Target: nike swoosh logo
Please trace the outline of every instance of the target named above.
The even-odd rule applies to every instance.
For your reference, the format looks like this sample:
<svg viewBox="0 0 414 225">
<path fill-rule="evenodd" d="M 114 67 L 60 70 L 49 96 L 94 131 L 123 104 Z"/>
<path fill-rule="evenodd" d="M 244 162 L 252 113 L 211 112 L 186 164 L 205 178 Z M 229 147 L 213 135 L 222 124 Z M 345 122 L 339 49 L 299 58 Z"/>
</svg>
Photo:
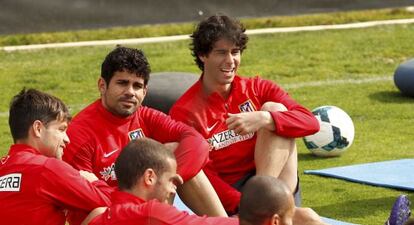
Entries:
<svg viewBox="0 0 414 225">
<path fill-rule="evenodd" d="M 103 157 L 106 158 L 110 157 L 112 155 L 119 150 L 117 149 L 116 149 L 112 151 L 107 153 L 104 153 Z"/>
<path fill-rule="evenodd" d="M 218 121 L 216 121 L 211 127 L 207 127 L 207 131 L 210 132 L 211 132 L 218 123 Z"/>
</svg>

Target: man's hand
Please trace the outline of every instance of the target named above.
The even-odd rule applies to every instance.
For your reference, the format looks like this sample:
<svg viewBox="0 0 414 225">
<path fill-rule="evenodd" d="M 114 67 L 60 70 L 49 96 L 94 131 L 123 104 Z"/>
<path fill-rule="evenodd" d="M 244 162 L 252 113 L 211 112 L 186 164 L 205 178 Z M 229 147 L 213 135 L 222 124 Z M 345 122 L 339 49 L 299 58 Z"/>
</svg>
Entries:
<svg viewBox="0 0 414 225">
<path fill-rule="evenodd" d="M 235 134 L 244 135 L 250 133 L 255 132 L 262 128 L 265 128 L 272 131 L 275 130 L 274 122 L 272 117 L 269 112 L 265 111 L 256 111 L 252 112 L 245 112 L 234 114 L 228 113 L 228 119 L 225 121 L 229 129 L 234 130 Z"/>
<path fill-rule="evenodd" d="M 179 145 L 179 143 L 177 142 L 167 142 L 169 143 L 164 143 L 164 146 L 172 152 L 174 153 L 174 152 L 177 148 Z"/>
<path fill-rule="evenodd" d="M 93 182 L 98 180 L 99 179 L 95 176 L 96 175 L 92 173 L 87 171 L 81 170 L 79 172 L 81 176 L 90 182 Z"/>
</svg>

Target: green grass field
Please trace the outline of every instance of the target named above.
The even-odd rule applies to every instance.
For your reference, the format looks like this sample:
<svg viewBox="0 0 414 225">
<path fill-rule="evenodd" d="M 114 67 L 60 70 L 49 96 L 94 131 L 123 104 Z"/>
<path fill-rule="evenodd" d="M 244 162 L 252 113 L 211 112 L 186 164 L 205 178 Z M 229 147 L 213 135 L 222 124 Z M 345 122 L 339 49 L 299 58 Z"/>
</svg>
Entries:
<svg viewBox="0 0 414 225">
<path fill-rule="evenodd" d="M 349 222 L 368 225 L 383 224 L 396 197 L 403 192 L 395 190 L 364 185 L 338 180 L 303 174 L 304 169 L 315 169 L 371 162 L 414 157 L 414 98 L 405 97 L 401 95 L 392 82 L 393 73 L 399 64 L 413 57 L 413 49 L 414 25 L 398 25 L 361 29 L 305 32 L 251 36 L 247 49 L 243 55 L 240 74 L 251 76 L 258 74 L 274 81 L 285 87 L 298 102 L 311 109 L 323 105 L 335 105 L 346 111 L 353 119 L 356 131 L 353 146 L 339 158 L 318 158 L 311 155 L 306 149 L 301 140 L 297 140 L 299 151 L 299 172 L 301 180 L 303 204 L 316 210 L 320 215 Z M 12 141 L 9 132 L 7 121 L 8 101 L 23 87 L 33 87 L 53 94 L 64 100 L 71 107 L 73 114 L 98 97 L 97 82 L 101 61 L 113 47 L 84 47 L 82 48 L 54 49 L 14 52 L 10 53 L 0 52 L 0 85 L 3 89 L 0 93 L 0 155 L 5 155 Z M 149 59 L 153 72 L 176 71 L 199 73 L 188 50 L 189 41 L 139 45 L 133 46 L 144 50 Z M 408 192 L 409 197 L 414 201 L 414 194 Z"/>
</svg>

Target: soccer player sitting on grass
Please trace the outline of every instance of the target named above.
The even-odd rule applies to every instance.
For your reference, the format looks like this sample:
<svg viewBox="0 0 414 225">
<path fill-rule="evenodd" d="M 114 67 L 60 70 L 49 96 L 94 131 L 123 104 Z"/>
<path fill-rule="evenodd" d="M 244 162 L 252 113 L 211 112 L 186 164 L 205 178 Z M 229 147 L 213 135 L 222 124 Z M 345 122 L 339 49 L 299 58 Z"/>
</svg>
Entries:
<svg viewBox="0 0 414 225">
<path fill-rule="evenodd" d="M 143 52 L 137 49 L 124 47 L 117 47 L 106 56 L 101 67 L 101 76 L 98 81 L 98 87 L 101 97 L 77 114 L 71 122 L 68 129 L 68 135 L 71 141 L 66 150 L 63 159 L 77 169 L 93 172 L 98 178 L 106 182 L 113 187 L 117 187 L 117 178 L 114 171 L 115 161 L 123 148 L 132 140 L 147 137 L 158 141 L 166 145 L 175 155 L 177 159 L 177 172 L 184 179 L 184 184 L 179 187 L 178 192 L 182 200 L 198 215 L 227 216 L 225 211 L 209 181 L 201 169 L 207 161 L 209 145 L 199 133 L 187 125 L 173 120 L 162 112 L 141 105 L 147 91 L 147 87 L 150 77 L 150 66 Z M 79 221 L 79 216 L 70 216 L 75 221 Z"/>
<path fill-rule="evenodd" d="M 192 53 L 198 66 L 202 72 L 200 79 L 178 99 L 170 111 L 172 118 L 183 122 L 193 127 L 207 139 L 211 146 L 210 157 L 211 161 L 204 170 L 219 196 L 228 214 L 237 214 L 240 197 L 240 191 L 246 181 L 255 175 L 266 175 L 275 177 L 284 181 L 292 194 L 296 196 L 297 205 L 300 205 L 300 196 L 297 172 L 297 153 L 295 138 L 313 134 L 319 130 L 319 123 L 312 113 L 294 100 L 281 88 L 271 81 L 262 79 L 258 77 L 250 78 L 244 78 L 238 75 L 242 53 L 246 47 L 248 39 L 242 24 L 224 15 L 216 15 L 201 21 L 192 35 Z"/>
<path fill-rule="evenodd" d="M 82 178 L 79 172 L 61 160 L 63 150 L 69 141 L 66 131 L 70 117 L 68 110 L 64 103 L 57 98 L 42 92 L 33 89 L 23 90 L 13 98 L 10 105 L 9 118 L 9 125 L 14 142 L 7 155 L 0 160 L 0 212 L 1 224 L 23 224 L 64 225 L 66 220 L 65 215 L 67 209 L 75 209 L 83 210 L 88 213 L 93 209 L 100 206 L 105 206 L 109 204 L 109 192 L 113 190 L 104 182 L 97 179 L 93 174 L 82 171 Z"/>
<path fill-rule="evenodd" d="M 106 209 L 100 208 L 94 210 L 84 222 L 83 224 L 97 225 L 99 224 L 114 225 L 127 225 L 131 224 L 152 225 L 201 225 L 205 224 L 218 225 L 234 225 L 238 224 L 237 218 L 219 217 L 213 217 L 190 215 L 186 212 L 180 211 L 173 206 L 167 204 L 169 199 L 176 194 L 176 188 L 183 183 L 182 178 L 176 173 L 177 165 L 174 154 L 170 151 L 162 144 L 154 140 L 146 138 L 141 138 L 130 142 L 121 152 L 115 163 L 115 171 L 118 181 L 119 191 L 114 192 L 112 196 L 112 205 Z"/>
</svg>

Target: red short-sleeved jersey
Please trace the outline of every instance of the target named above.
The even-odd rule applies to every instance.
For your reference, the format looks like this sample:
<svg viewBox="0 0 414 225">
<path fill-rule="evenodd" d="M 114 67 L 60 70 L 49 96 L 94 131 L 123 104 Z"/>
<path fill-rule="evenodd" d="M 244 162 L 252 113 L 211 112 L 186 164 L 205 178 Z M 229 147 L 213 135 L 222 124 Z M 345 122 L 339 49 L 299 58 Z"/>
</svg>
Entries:
<svg viewBox="0 0 414 225">
<path fill-rule="evenodd" d="M 238 225 L 238 219 L 221 217 L 207 217 L 205 216 L 201 217 L 194 215 L 190 215 L 186 212 L 180 211 L 174 207 L 165 203 L 161 203 L 156 200 L 151 200 L 147 202 L 137 197 L 125 192 L 118 191 L 113 193 L 112 198 L 112 205 L 102 214 L 94 218 L 89 224 L 94 225 L 106 224 L 107 225 L 133 225 L 137 224 L 144 225 Z"/>
<path fill-rule="evenodd" d="M 270 112 L 275 122 L 275 133 L 281 136 L 295 138 L 313 134 L 319 130 L 319 126 L 318 122 L 311 112 L 296 102 L 283 90 L 271 81 L 265 80 L 258 77 L 252 78 L 244 78 L 235 76 L 228 99 L 223 99 L 217 92 L 206 96 L 202 86 L 201 79 L 194 84 L 173 106 L 170 112 L 172 118 L 183 122 L 193 127 L 203 135 L 208 141 L 212 148 L 209 155 L 212 162 L 205 170 L 227 210 L 236 208 L 241 194 L 235 192 L 230 186 L 225 184 L 233 184 L 248 173 L 255 170 L 254 155 L 254 151 L 256 139 L 256 133 L 251 133 L 244 135 L 239 135 L 228 129 L 225 120 L 228 118 L 227 113 L 235 113 L 255 111 L 259 110 L 265 102 L 275 102 L 283 104 L 289 111 L 283 112 Z M 214 173 L 219 177 L 214 177 Z"/>
<path fill-rule="evenodd" d="M 179 146 L 174 152 L 177 159 L 178 173 L 182 176 L 185 181 L 196 175 L 206 163 L 208 158 L 208 144 L 200 134 L 192 128 L 180 122 L 175 121 L 163 113 L 147 107 L 140 106 L 135 113 L 125 118 L 115 116 L 103 107 L 100 98 L 77 114 L 70 124 L 67 132 L 71 143 L 68 146 L 64 153 L 63 159 L 76 168 L 79 169 L 93 172 L 97 177 L 105 181 L 114 188 L 117 184 L 114 169 L 114 164 L 123 147 L 127 145 L 130 140 L 145 137 L 154 139 L 162 143 L 171 142 L 180 142 Z"/>
<path fill-rule="evenodd" d="M 37 224 L 64 225 L 66 210 L 71 209 L 78 209 L 88 211 L 100 206 L 105 206 L 110 204 L 109 191 L 112 190 L 107 184 L 101 181 L 90 183 L 79 175 L 79 172 L 66 163 L 53 158 L 49 158 L 40 154 L 38 151 L 29 146 L 20 144 L 16 144 L 11 146 L 9 154 L 0 160 L 0 212 L 1 224 L 15 225 L 30 224 Z"/>
</svg>

